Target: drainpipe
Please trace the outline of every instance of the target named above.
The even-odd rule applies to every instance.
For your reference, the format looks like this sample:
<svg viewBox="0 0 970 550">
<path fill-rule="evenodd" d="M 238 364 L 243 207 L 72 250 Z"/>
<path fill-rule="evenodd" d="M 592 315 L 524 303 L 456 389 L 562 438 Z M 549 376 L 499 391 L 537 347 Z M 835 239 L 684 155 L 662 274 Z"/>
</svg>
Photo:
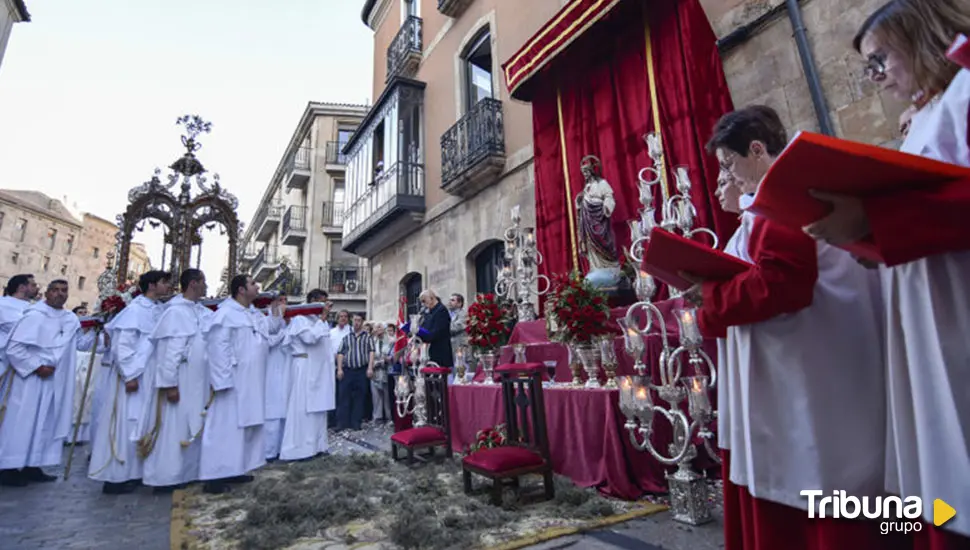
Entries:
<svg viewBox="0 0 970 550">
<path fill-rule="evenodd" d="M 821 133 L 831 136 L 835 135 L 820 79 L 808 40 L 798 0 L 786 0 L 786 6 L 793 30 L 794 36 L 805 75 Z"/>
<path fill-rule="evenodd" d="M 784 11 L 788 12 L 800 58 L 807 82 L 820 130 L 825 135 L 835 135 L 824 94 L 811 50 L 808 41 L 805 27 L 802 17 L 799 0 L 785 0 L 785 4 L 779 4 L 753 21 L 736 29 L 716 42 L 719 53 L 723 55 L 746 42 L 764 27 Z"/>
</svg>

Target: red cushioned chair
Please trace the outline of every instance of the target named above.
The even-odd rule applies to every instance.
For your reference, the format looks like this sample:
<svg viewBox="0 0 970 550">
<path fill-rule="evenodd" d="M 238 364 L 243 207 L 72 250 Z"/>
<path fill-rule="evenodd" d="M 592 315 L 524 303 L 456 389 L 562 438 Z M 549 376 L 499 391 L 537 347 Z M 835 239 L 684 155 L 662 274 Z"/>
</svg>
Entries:
<svg viewBox="0 0 970 550">
<path fill-rule="evenodd" d="M 409 463 L 414 463 L 416 450 L 426 449 L 430 451 L 426 458 L 433 458 L 437 447 L 444 448 L 446 459 L 453 456 L 449 421 L 448 380 L 451 369 L 440 367 L 427 367 L 420 370 L 424 377 L 425 391 L 426 422 L 419 425 L 416 418 L 414 427 L 399 431 L 391 435 L 391 455 L 393 460 L 399 461 L 399 448 L 406 450 L 406 457 Z"/>
<path fill-rule="evenodd" d="M 544 497 L 551 500 L 554 496 L 553 474 L 548 441 L 542 386 L 543 365 L 512 364 L 499 367 L 495 370 L 502 376 L 502 390 L 507 438 L 505 446 L 481 450 L 465 456 L 462 461 L 464 491 L 469 494 L 472 490 L 472 472 L 492 480 L 492 504 L 501 505 L 503 487 L 508 484 L 518 489 L 520 477 L 529 474 L 541 474 L 544 479 Z"/>
</svg>

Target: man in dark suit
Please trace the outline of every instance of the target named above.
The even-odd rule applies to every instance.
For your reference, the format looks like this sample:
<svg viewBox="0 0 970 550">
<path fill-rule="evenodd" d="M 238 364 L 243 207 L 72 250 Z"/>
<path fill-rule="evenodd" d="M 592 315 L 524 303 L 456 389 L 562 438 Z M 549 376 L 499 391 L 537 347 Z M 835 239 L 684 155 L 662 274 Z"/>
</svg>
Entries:
<svg viewBox="0 0 970 550">
<path fill-rule="evenodd" d="M 428 289 L 422 292 L 419 298 L 427 313 L 423 315 L 419 336 L 423 342 L 430 343 L 429 355 L 431 360 L 443 367 L 453 367 L 453 353 L 451 345 L 451 335 L 450 331 L 451 319 L 449 312 L 432 290 Z"/>
</svg>

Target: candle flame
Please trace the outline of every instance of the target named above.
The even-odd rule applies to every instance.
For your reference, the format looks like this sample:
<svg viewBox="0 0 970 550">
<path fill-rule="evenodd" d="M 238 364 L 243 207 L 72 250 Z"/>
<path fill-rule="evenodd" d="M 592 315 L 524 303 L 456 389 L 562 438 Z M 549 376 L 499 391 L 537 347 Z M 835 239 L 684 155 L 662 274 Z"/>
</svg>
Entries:
<svg viewBox="0 0 970 550">
<path fill-rule="evenodd" d="M 627 329 L 628 331 L 629 336 L 633 337 L 637 336 L 638 332 L 635 328 L 631 327 Z"/>
<path fill-rule="evenodd" d="M 623 377 L 621 381 L 621 387 L 622 389 L 627 390 L 631 388 L 632 384 L 629 378 L 630 377 Z"/>
<path fill-rule="evenodd" d="M 693 391 L 697 393 L 698 393 L 702 392 L 704 388 L 703 383 L 701 379 L 696 377 L 692 379 L 692 383 Z"/>
<path fill-rule="evenodd" d="M 639 400 L 644 400 L 644 402 L 647 398 L 647 390 L 645 387 L 641 387 L 636 390 L 636 398 Z"/>
<path fill-rule="evenodd" d="M 694 323 L 694 317 L 693 313 L 689 310 L 685 310 L 682 314 L 682 320 L 685 324 L 690 325 Z"/>
</svg>

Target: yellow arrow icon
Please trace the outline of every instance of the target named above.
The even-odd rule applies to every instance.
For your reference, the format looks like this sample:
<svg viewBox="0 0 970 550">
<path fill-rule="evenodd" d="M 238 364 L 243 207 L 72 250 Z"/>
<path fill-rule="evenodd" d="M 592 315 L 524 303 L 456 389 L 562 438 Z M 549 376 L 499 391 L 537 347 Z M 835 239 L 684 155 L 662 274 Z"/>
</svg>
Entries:
<svg viewBox="0 0 970 550">
<path fill-rule="evenodd" d="M 938 527 L 941 526 L 956 516 L 956 510 L 941 499 L 935 499 L 933 505 L 934 525 Z"/>
</svg>

